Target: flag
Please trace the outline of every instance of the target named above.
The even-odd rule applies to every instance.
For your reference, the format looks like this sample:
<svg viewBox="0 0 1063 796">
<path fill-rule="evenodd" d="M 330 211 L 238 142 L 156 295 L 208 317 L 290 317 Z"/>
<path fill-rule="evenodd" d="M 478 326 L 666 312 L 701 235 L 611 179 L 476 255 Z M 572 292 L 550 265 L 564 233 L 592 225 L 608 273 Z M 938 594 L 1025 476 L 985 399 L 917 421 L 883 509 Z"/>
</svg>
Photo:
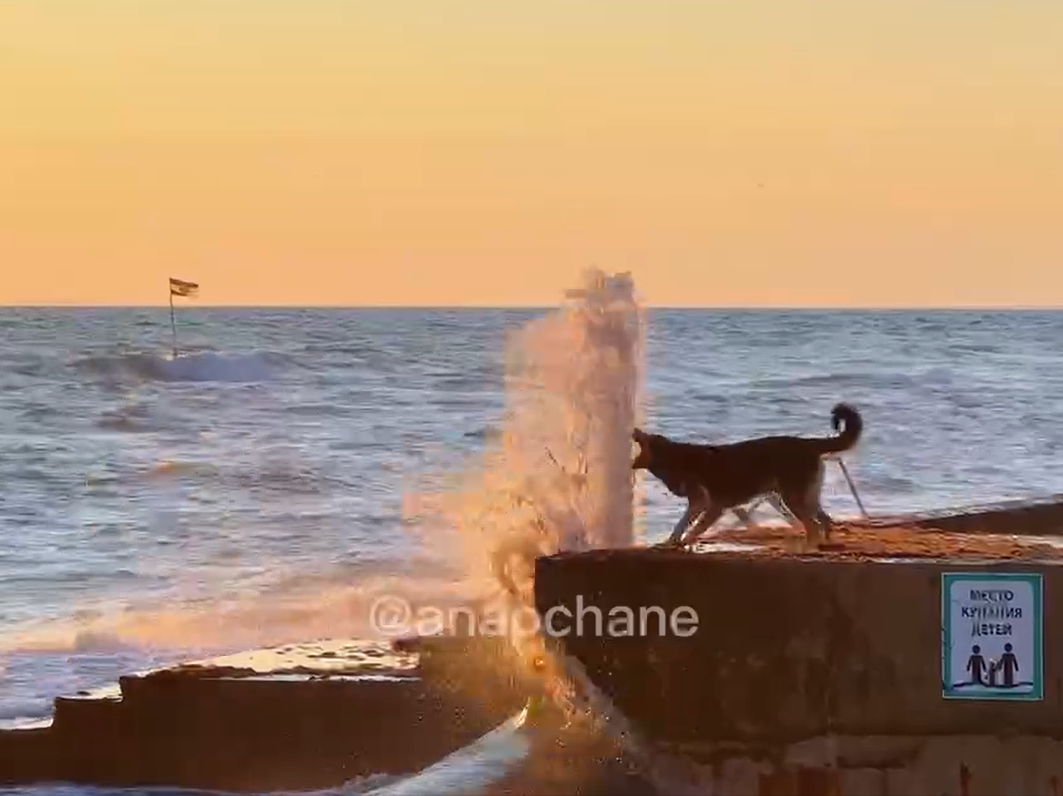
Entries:
<svg viewBox="0 0 1063 796">
<path fill-rule="evenodd" d="M 198 294 L 199 286 L 197 283 L 188 282 L 181 280 L 170 278 L 169 280 L 171 296 L 194 297 Z"/>
</svg>

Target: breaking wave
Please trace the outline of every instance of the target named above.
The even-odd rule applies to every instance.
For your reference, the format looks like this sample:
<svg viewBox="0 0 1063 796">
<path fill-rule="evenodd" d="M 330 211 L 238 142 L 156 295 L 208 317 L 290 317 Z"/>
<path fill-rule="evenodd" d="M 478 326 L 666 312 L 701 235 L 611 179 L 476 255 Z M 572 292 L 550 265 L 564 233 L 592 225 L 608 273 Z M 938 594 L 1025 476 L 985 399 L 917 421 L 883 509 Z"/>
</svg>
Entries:
<svg viewBox="0 0 1063 796">
<path fill-rule="evenodd" d="M 285 363 L 284 358 L 267 352 L 258 352 L 246 354 L 223 354 L 212 352 L 199 352 L 179 356 L 175 358 L 142 353 L 134 354 L 98 356 L 83 359 L 76 363 L 77 367 L 91 374 L 108 379 L 133 379 L 145 381 L 176 382 L 262 382 L 271 380 L 279 374 Z"/>
<path fill-rule="evenodd" d="M 479 792 L 502 776 L 513 766 L 528 756 L 530 744 L 526 729 L 526 713 L 521 713 L 503 723 L 473 743 L 456 751 L 433 765 L 410 777 L 386 783 L 382 787 L 358 791 L 366 796 L 445 796 L 449 794 L 465 794 Z"/>
<path fill-rule="evenodd" d="M 475 597 L 474 591 L 451 572 L 426 562 L 410 566 L 405 572 L 395 572 L 391 561 L 357 563 L 320 576 L 302 575 L 294 564 L 290 574 L 270 572 L 270 582 L 252 592 L 243 588 L 230 595 L 215 594 L 178 600 L 172 598 L 116 609 L 82 610 L 79 617 L 35 623 L 6 631 L 0 644 L 0 655 L 35 653 L 114 653 L 135 651 L 186 656 L 218 655 L 315 639 L 348 638 L 387 640 L 373 624 L 371 605 L 381 595 L 405 600 L 409 605 L 462 606 Z"/>
</svg>

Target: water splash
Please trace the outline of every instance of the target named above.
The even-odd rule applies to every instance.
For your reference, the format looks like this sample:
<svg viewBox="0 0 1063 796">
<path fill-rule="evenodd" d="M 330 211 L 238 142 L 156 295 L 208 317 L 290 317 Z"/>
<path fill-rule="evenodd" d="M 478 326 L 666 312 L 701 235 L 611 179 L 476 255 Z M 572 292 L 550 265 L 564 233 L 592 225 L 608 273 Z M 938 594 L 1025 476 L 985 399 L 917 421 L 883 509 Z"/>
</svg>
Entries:
<svg viewBox="0 0 1063 796">
<path fill-rule="evenodd" d="M 532 608 L 534 558 L 562 551 L 630 546 L 635 540 L 633 507 L 635 480 L 631 468 L 631 431 L 641 418 L 644 340 L 644 319 L 630 275 L 588 271 L 580 287 L 565 294 L 570 303 L 521 329 L 507 341 L 506 414 L 501 436 L 485 452 L 479 467 L 471 469 L 463 486 L 441 500 L 443 524 L 425 531 L 437 539 L 452 530 L 468 573 L 487 590 L 501 591 L 508 610 Z M 524 665 L 539 674 L 544 694 L 561 710 L 569 725 L 610 737 L 668 792 L 684 792 L 686 783 L 661 768 L 664 764 L 611 701 L 593 683 L 578 662 L 541 634 L 529 634 L 509 625 L 511 641 Z"/>
<path fill-rule="evenodd" d="M 433 547 L 441 534 L 450 534 L 468 575 L 489 589 L 502 578 L 507 586 L 518 580 L 528 585 L 530 558 L 563 550 L 628 546 L 633 542 L 634 480 L 630 468 L 631 432 L 639 417 L 643 372 L 644 318 L 629 274 L 608 275 L 595 269 L 584 274 L 581 287 L 567 292 L 568 304 L 511 334 L 506 346 L 506 410 L 501 432 L 489 441 L 479 465 L 470 467 L 463 482 L 437 495 L 436 516 L 444 518 L 440 526 L 420 526 Z M 422 495 L 418 505 L 421 509 L 432 500 Z"/>
<path fill-rule="evenodd" d="M 519 448 L 532 461 L 539 445 L 547 452 L 552 464 L 567 476 L 568 488 L 558 496 L 575 512 L 558 537 L 561 549 L 629 546 L 633 540 L 633 480 L 630 468 L 631 432 L 638 420 L 643 372 L 644 323 L 629 274 L 610 276 L 595 270 L 584 275 L 584 287 L 566 292 L 573 303 L 560 312 L 527 326 L 514 340 L 508 385 L 514 411 L 510 437 L 510 448 Z"/>
</svg>

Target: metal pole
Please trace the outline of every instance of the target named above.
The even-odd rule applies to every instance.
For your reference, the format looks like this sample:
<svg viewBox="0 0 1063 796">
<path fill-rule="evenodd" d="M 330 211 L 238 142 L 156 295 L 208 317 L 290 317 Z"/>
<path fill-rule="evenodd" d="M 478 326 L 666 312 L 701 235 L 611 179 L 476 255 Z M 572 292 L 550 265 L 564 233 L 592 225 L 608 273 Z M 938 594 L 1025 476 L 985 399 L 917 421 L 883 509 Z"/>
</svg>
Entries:
<svg viewBox="0 0 1063 796">
<path fill-rule="evenodd" d="M 839 456 L 836 460 L 848 484 L 853 496 L 865 519 L 870 519 L 868 514 L 859 496 L 854 483 L 850 476 L 848 471 L 842 459 Z"/>
<path fill-rule="evenodd" d="M 173 292 L 171 287 L 169 296 L 171 320 L 172 332 L 172 336 L 173 358 L 176 359 L 178 355 L 175 319 L 173 299 Z"/>
</svg>

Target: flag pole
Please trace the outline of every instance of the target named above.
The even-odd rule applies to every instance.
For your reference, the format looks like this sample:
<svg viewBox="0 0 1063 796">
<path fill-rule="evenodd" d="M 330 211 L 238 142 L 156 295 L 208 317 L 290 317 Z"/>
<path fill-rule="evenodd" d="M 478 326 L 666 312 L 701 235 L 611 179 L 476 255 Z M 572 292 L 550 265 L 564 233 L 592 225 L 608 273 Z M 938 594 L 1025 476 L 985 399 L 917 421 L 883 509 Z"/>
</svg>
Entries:
<svg viewBox="0 0 1063 796">
<path fill-rule="evenodd" d="M 176 359 L 178 356 L 175 317 L 174 313 L 173 292 L 172 285 L 169 289 L 169 300 L 171 317 L 173 358 Z"/>
<path fill-rule="evenodd" d="M 169 298 L 173 344 L 173 358 L 177 359 L 178 353 L 175 314 L 173 298 L 175 294 L 179 296 L 188 297 L 193 297 L 198 294 L 199 284 L 176 279 L 171 277 L 169 280 Z"/>
</svg>

